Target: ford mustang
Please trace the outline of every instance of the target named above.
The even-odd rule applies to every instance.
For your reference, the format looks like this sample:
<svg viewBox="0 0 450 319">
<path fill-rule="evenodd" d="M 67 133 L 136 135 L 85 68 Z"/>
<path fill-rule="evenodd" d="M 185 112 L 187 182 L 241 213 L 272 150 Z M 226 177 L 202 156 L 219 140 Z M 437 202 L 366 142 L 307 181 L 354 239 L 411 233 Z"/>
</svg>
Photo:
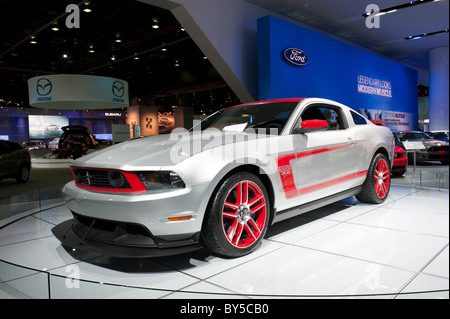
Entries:
<svg viewBox="0 0 450 319">
<path fill-rule="evenodd" d="M 259 247 L 268 227 L 272 224 L 351 196 L 362 202 L 378 204 L 386 200 L 390 187 L 390 175 L 394 152 L 394 138 L 389 128 L 375 125 L 349 107 L 330 100 L 315 98 L 298 98 L 248 103 L 220 110 L 194 126 L 190 131 L 176 130 L 169 135 L 150 136 L 124 142 L 79 158 L 71 163 L 74 180 L 63 187 L 66 204 L 73 214 L 73 218 L 54 227 L 53 232 L 64 246 L 122 257 L 152 256 L 176 254 L 204 247 L 215 255 L 237 257 L 250 253 Z"/>
</svg>

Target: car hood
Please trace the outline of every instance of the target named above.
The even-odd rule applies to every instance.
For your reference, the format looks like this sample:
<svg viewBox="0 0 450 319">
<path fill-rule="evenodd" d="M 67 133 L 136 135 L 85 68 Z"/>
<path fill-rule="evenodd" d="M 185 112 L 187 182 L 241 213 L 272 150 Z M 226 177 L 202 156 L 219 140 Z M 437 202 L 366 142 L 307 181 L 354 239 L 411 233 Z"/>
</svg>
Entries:
<svg viewBox="0 0 450 319">
<path fill-rule="evenodd" d="M 248 140 L 256 138 L 257 134 L 248 134 L 233 132 L 214 132 L 214 143 L 211 135 L 203 135 L 184 132 L 183 134 L 172 134 L 152 136 L 139 138 L 120 143 L 110 147 L 91 153 L 72 162 L 72 166 L 99 168 L 107 168 L 127 170 L 143 169 L 156 170 L 163 166 L 172 166 L 198 153 L 214 147 L 219 147 L 223 145 L 242 140 Z"/>
</svg>

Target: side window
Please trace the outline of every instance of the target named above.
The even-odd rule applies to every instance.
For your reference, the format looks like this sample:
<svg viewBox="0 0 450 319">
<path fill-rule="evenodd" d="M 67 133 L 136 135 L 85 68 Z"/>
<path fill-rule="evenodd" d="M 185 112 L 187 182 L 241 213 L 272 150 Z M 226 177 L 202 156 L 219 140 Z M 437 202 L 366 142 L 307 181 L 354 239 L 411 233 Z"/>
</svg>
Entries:
<svg viewBox="0 0 450 319">
<path fill-rule="evenodd" d="M 363 125 L 367 124 L 367 122 L 365 118 L 353 111 L 350 111 L 354 122 L 357 125 Z"/>
<path fill-rule="evenodd" d="M 12 143 L 10 144 L 11 150 L 11 151 L 15 151 L 22 150 L 22 148 L 20 144 L 16 143 Z"/>
<path fill-rule="evenodd" d="M 3 142 L 0 142 L 0 154 L 7 154 L 11 152 L 12 151 L 10 146 L 9 142 L 5 142 L 7 141 Z"/>
<path fill-rule="evenodd" d="M 312 105 L 307 107 L 302 113 L 295 126 L 295 127 L 299 127 L 302 121 L 309 120 L 323 120 L 327 121 L 328 125 L 328 130 L 339 130 L 347 128 L 346 122 L 343 115 L 342 110 L 338 107 L 326 105 L 318 104 L 316 105 Z"/>
</svg>

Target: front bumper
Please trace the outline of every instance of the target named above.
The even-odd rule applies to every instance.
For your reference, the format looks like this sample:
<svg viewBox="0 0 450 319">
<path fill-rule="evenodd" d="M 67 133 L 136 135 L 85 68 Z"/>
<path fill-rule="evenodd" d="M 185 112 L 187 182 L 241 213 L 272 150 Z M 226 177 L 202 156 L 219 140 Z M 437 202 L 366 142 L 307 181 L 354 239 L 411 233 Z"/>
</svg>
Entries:
<svg viewBox="0 0 450 319">
<path fill-rule="evenodd" d="M 393 166 L 391 170 L 393 172 L 401 172 L 406 171 L 408 163 L 408 158 L 406 155 L 405 157 L 397 158 L 394 159 Z"/>
<path fill-rule="evenodd" d="M 54 227 L 52 231 L 55 236 L 63 245 L 74 249 L 98 253 L 102 255 L 125 258 L 152 257 L 175 255 L 197 250 L 203 248 L 199 242 L 200 236 L 200 232 L 197 233 L 184 240 L 176 240 L 172 241 L 162 240 L 154 236 L 130 232 L 126 231 L 127 225 L 120 223 L 116 223 L 108 221 L 92 220 L 88 226 L 82 220 L 87 218 L 76 215 L 73 220 L 66 221 Z"/>
<path fill-rule="evenodd" d="M 422 161 L 448 161 L 449 159 L 449 153 L 448 146 L 446 149 L 442 148 L 442 150 L 415 150 L 416 156 L 416 160 L 417 162 Z M 408 157 L 410 161 L 413 161 L 413 158 L 414 154 L 410 152 L 408 152 Z"/>
<path fill-rule="evenodd" d="M 125 193 L 115 193 L 91 191 L 76 186 L 74 182 L 69 182 L 62 190 L 67 206 L 74 215 L 74 219 L 57 226 L 52 230 L 55 235 L 64 245 L 83 250 L 94 251 L 108 255 L 128 257 L 170 255 L 201 248 L 199 241 L 203 218 L 207 203 L 210 184 L 206 183 L 171 191 L 156 193 L 143 192 Z M 188 218 L 175 219 L 182 216 L 191 216 Z"/>
<path fill-rule="evenodd" d="M 141 225 L 154 235 L 165 239 L 165 235 L 173 239 L 174 235 L 192 234 L 200 231 L 209 192 L 209 183 L 199 184 L 176 190 L 156 193 L 138 192 L 124 194 L 120 193 L 100 192 L 87 190 L 79 187 L 72 181 L 65 185 L 62 190 L 67 207 L 74 213 L 91 218 Z M 191 215 L 189 219 L 181 221 L 170 221 L 169 218 Z M 180 237 L 175 239 L 185 239 Z"/>
</svg>

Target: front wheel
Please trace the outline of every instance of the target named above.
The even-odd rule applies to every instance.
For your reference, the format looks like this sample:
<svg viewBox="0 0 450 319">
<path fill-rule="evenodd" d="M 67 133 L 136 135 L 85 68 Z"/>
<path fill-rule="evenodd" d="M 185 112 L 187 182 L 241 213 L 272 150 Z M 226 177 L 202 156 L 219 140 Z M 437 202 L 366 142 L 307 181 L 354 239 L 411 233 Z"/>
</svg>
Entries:
<svg viewBox="0 0 450 319">
<path fill-rule="evenodd" d="M 377 204 L 383 203 L 387 197 L 390 189 L 390 164 L 388 158 L 383 154 L 379 153 L 374 156 L 369 167 L 368 174 L 364 183 L 362 191 L 355 197 L 362 202 Z"/>
<path fill-rule="evenodd" d="M 207 248 L 214 253 L 224 256 L 231 257 L 239 257 L 248 254 L 258 248 L 267 230 L 269 221 L 270 211 L 269 197 L 263 183 L 256 175 L 249 173 L 237 173 L 226 179 L 219 187 L 213 196 L 209 209 L 206 215 L 202 233 L 203 240 Z"/>
<path fill-rule="evenodd" d="M 25 183 L 29 180 L 30 170 L 26 165 L 21 165 L 16 175 L 16 182 L 19 183 Z"/>
</svg>

